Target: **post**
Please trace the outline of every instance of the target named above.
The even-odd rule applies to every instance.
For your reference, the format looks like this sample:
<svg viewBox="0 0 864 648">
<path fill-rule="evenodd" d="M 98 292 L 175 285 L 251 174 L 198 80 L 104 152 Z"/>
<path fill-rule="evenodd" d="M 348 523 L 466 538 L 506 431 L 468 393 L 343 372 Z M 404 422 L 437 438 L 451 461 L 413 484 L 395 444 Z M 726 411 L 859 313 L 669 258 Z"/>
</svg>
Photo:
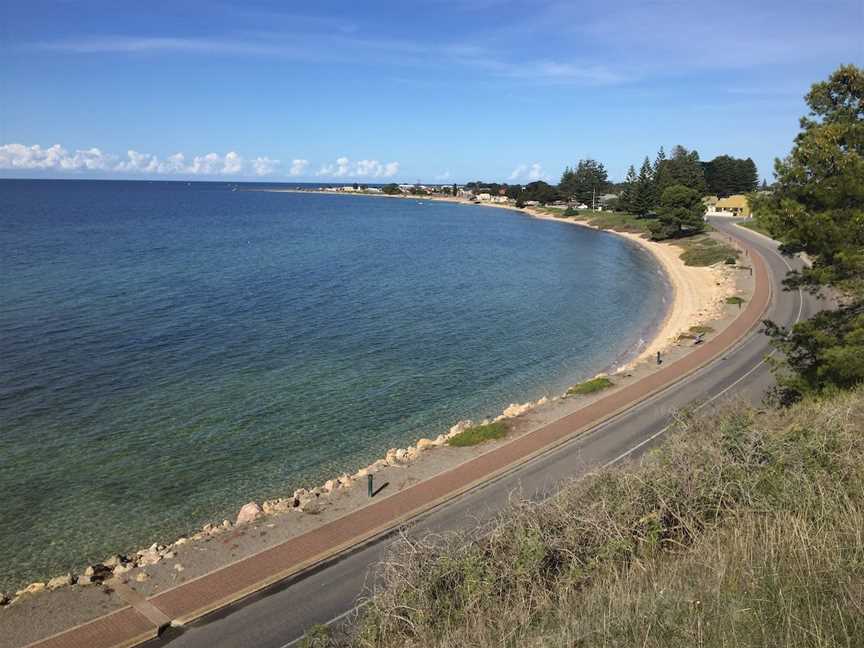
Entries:
<svg viewBox="0 0 864 648">
<path fill-rule="evenodd" d="M 367 475 L 368 497 L 373 497 L 373 477 L 372 473 Z"/>
<path fill-rule="evenodd" d="M 656 361 L 659 366 L 661 363 L 661 355 L 660 351 L 657 351 Z"/>
</svg>

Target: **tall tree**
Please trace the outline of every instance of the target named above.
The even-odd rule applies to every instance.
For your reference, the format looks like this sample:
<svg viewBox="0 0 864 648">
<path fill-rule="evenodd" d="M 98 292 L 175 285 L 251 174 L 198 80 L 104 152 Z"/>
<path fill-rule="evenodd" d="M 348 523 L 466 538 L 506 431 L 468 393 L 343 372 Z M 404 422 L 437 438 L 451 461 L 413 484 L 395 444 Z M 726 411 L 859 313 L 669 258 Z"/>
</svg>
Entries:
<svg viewBox="0 0 864 648">
<path fill-rule="evenodd" d="M 600 162 L 592 159 L 585 159 L 578 162 L 575 170 L 566 168 L 558 188 L 564 195 L 586 204 L 591 204 L 593 196 L 598 196 L 606 191 L 609 185 L 607 172 L 604 165 Z"/>
<path fill-rule="evenodd" d="M 655 206 L 654 193 L 654 176 L 651 164 L 647 156 L 646 156 L 640 169 L 632 199 L 632 211 L 641 217 L 647 216 Z"/>
<path fill-rule="evenodd" d="M 665 189 L 673 184 L 673 180 L 669 172 L 667 156 L 662 145 L 656 156 L 653 164 L 652 173 L 653 182 L 651 199 L 652 203 L 652 208 L 659 206 L 659 199 Z"/>
<path fill-rule="evenodd" d="M 622 190 L 619 199 L 619 205 L 623 210 L 631 212 L 635 211 L 634 206 L 634 202 L 638 179 L 634 166 L 630 165 L 624 181 Z"/>
<path fill-rule="evenodd" d="M 657 221 L 651 223 L 649 228 L 653 239 L 658 240 L 678 237 L 703 231 L 705 227 L 704 215 L 705 207 L 701 199 L 701 194 L 694 189 L 681 185 L 674 185 L 665 189 L 661 197 Z"/>
<path fill-rule="evenodd" d="M 668 186 L 679 184 L 695 190 L 701 195 L 705 195 L 706 187 L 703 169 L 699 161 L 698 151 L 689 151 L 681 145 L 677 145 L 673 148 L 671 158 L 660 164 L 664 174 L 663 182 L 656 188 L 662 193 Z"/>
<path fill-rule="evenodd" d="M 813 266 L 787 276 L 786 284 L 792 287 L 801 286 L 815 290 L 828 285 L 844 295 L 845 305 L 838 310 L 824 312 L 810 320 L 797 324 L 788 331 L 769 323 L 767 329 L 787 359 L 778 372 L 779 395 L 783 402 L 793 401 L 807 393 L 820 393 L 864 383 L 864 70 L 851 64 L 839 67 L 825 82 L 814 84 L 805 98 L 811 112 L 800 120 L 800 129 L 789 157 L 775 161 L 775 182 L 772 193 L 759 195 L 754 199 L 755 215 L 781 242 L 781 250 L 787 253 L 805 251 L 813 261 Z"/>
</svg>

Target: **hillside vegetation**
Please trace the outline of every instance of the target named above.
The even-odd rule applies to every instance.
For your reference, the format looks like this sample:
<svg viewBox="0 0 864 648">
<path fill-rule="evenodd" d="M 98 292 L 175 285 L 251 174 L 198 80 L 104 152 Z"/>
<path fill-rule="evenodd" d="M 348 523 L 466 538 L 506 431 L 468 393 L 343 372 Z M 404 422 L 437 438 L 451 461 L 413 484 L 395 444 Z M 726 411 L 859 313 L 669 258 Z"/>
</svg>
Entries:
<svg viewBox="0 0 864 648">
<path fill-rule="evenodd" d="M 335 639 L 320 631 L 310 645 L 391 646 L 767 646 L 860 646 L 864 625 L 864 389 L 821 400 L 806 400 L 788 409 L 761 411 L 736 403 L 699 416 L 682 415 L 664 444 L 636 466 L 603 470 L 565 486 L 558 496 L 543 503 L 517 502 L 493 525 L 470 534 L 403 542 L 383 566 L 383 579 L 347 638 Z"/>
</svg>

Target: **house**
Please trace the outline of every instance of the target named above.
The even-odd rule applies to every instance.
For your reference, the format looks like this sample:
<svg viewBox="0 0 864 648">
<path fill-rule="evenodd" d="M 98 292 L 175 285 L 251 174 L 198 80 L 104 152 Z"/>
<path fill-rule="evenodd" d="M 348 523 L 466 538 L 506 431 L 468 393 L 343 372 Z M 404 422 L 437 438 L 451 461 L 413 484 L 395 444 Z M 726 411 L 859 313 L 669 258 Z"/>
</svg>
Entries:
<svg viewBox="0 0 864 648">
<path fill-rule="evenodd" d="M 753 214 L 747 196 L 741 194 L 737 194 L 724 198 L 719 198 L 715 196 L 707 196 L 702 200 L 706 207 L 706 216 L 724 216 L 750 218 Z"/>
<path fill-rule="evenodd" d="M 539 206 L 541 202 L 534 200 L 528 200 L 523 203 L 524 205 L 529 207 L 534 206 Z"/>
<path fill-rule="evenodd" d="M 488 202 L 490 201 L 492 197 L 490 193 L 484 193 L 486 192 L 482 193 L 478 193 L 477 198 L 482 202 Z"/>
<path fill-rule="evenodd" d="M 506 195 L 498 195 L 496 196 L 492 196 L 490 200 L 490 202 L 500 204 L 504 204 L 508 203 L 508 199 Z"/>
</svg>

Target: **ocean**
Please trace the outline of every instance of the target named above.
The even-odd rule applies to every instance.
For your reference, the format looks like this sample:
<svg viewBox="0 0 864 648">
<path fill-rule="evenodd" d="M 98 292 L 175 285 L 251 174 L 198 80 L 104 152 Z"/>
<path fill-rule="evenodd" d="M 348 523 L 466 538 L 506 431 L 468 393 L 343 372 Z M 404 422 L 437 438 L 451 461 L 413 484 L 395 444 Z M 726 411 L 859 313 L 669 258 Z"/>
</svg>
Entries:
<svg viewBox="0 0 864 648">
<path fill-rule="evenodd" d="M 662 320 L 670 290 L 657 264 L 645 250 L 615 235 L 531 218 L 515 211 L 415 200 L 251 191 L 229 183 L 0 180 L 0 494 L 0 591 L 72 570 L 115 553 L 173 539 L 206 523 L 234 517 L 242 503 L 284 495 L 367 465 L 391 448 L 440 434 L 461 419 L 494 416 L 509 404 L 559 394 L 571 384 L 624 361 Z"/>
</svg>

